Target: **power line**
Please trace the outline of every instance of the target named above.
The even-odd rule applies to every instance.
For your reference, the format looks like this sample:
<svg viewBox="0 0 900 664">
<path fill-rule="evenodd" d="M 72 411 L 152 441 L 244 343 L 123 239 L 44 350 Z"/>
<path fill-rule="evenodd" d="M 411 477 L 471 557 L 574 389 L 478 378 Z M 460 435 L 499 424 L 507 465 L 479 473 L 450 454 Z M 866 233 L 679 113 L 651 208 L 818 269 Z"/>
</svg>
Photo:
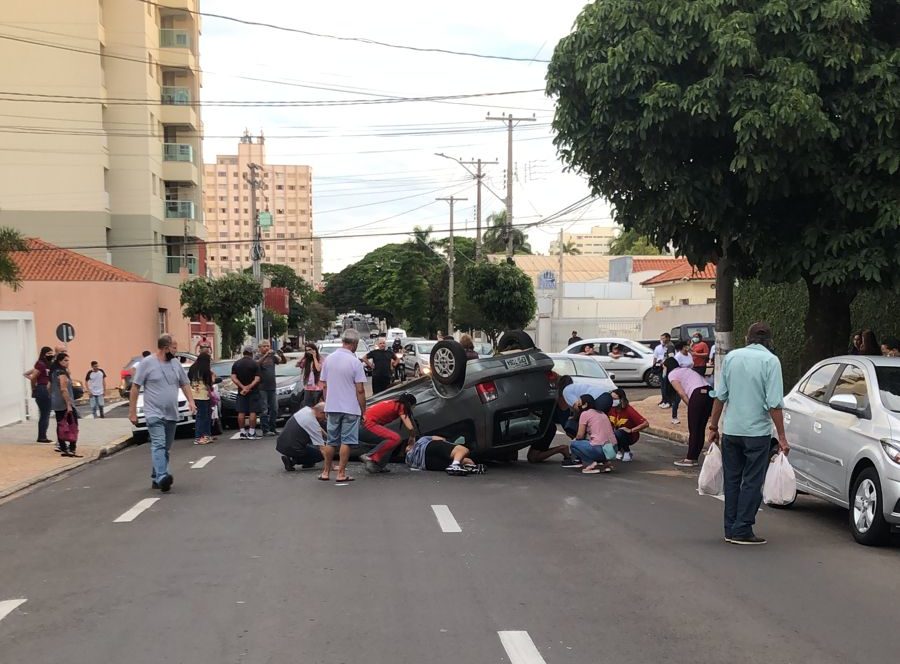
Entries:
<svg viewBox="0 0 900 664">
<path fill-rule="evenodd" d="M 224 20 L 257 27 L 262 27 L 314 37 L 345 41 L 424 53 L 435 53 L 495 60 L 531 63 L 534 62 L 549 63 L 549 60 L 540 60 L 535 58 L 508 56 L 462 51 L 433 47 L 418 47 L 385 42 L 368 38 L 343 36 L 321 33 L 263 22 L 248 20 L 230 16 L 207 12 L 203 12 L 171 7 L 149 0 L 137 0 L 141 2 L 154 6 L 160 9 L 169 9 L 206 17 Z"/>
</svg>

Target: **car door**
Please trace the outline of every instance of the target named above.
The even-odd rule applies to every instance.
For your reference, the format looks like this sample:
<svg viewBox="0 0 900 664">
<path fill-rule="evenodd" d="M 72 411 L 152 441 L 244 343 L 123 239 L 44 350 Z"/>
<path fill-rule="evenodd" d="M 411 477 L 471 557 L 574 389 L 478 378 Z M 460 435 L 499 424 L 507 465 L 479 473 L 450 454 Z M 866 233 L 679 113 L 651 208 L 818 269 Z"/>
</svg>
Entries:
<svg viewBox="0 0 900 664">
<path fill-rule="evenodd" d="M 623 381 L 642 382 L 644 369 L 647 363 L 644 356 L 636 349 L 626 344 L 619 344 L 623 357 L 617 360 L 618 366 L 623 367 L 623 372 L 620 377 L 620 372 L 611 372 L 616 374 L 617 380 Z"/>
<path fill-rule="evenodd" d="M 414 370 L 416 358 L 415 351 L 415 344 L 408 344 L 404 346 L 404 354 L 403 359 L 404 367 L 407 373 L 411 374 Z"/>
<path fill-rule="evenodd" d="M 784 402 L 784 415 L 786 434 L 791 445 L 790 460 L 800 483 L 813 492 L 820 494 L 827 493 L 825 485 L 819 476 L 821 472 L 817 457 L 818 439 L 821 435 L 822 425 L 820 419 L 826 410 L 831 410 L 827 403 L 827 398 L 840 367 L 839 363 L 828 363 L 811 371 L 801 382 L 798 387 L 786 396 Z"/>
</svg>

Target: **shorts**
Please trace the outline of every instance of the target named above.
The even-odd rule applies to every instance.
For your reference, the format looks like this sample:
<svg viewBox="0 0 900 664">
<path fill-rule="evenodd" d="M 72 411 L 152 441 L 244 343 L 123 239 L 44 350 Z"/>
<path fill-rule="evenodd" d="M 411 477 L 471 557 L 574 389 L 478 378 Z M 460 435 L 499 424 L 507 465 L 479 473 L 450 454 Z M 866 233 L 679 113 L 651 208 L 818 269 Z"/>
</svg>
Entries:
<svg viewBox="0 0 900 664">
<path fill-rule="evenodd" d="M 451 464 L 452 460 L 451 454 L 456 445 L 448 441 L 436 440 L 432 440 L 428 445 L 425 452 L 425 462 L 426 470 L 433 471 L 445 470 Z"/>
<path fill-rule="evenodd" d="M 327 445 L 335 447 L 342 445 L 355 446 L 359 444 L 359 438 L 360 416 L 343 413 L 327 413 Z"/>
<path fill-rule="evenodd" d="M 239 414 L 255 414 L 260 412 L 259 407 L 259 393 L 257 390 L 245 395 L 239 393 L 236 398 L 236 412 Z"/>
</svg>

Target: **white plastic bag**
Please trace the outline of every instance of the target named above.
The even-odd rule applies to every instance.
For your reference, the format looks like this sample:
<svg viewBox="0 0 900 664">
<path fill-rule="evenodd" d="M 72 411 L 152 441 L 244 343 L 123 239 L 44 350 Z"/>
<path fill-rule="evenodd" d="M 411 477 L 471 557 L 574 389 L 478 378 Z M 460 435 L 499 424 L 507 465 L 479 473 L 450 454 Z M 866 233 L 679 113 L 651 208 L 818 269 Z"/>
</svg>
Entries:
<svg viewBox="0 0 900 664">
<path fill-rule="evenodd" d="M 698 479 L 698 492 L 702 494 L 715 496 L 723 494 L 724 477 L 721 451 L 718 444 L 711 444 L 704 455 L 704 461 Z"/>
<path fill-rule="evenodd" d="M 769 505 L 790 505 L 796 499 L 797 491 L 795 473 L 790 463 L 784 454 L 780 451 L 769 464 L 763 487 L 763 501 Z"/>
</svg>

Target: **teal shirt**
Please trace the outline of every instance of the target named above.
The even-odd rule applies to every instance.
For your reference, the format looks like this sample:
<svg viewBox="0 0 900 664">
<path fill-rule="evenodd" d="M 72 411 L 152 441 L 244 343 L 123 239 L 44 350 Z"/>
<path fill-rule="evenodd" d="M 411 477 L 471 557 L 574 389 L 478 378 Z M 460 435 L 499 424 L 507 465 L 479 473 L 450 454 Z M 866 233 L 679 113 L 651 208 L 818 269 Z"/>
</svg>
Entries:
<svg viewBox="0 0 900 664">
<path fill-rule="evenodd" d="M 722 432 L 726 435 L 754 437 L 771 435 L 773 424 L 769 410 L 783 408 L 783 384 L 780 360 L 763 345 L 755 344 L 731 352 L 726 355 L 715 397 L 725 403 L 724 418 Z"/>
</svg>

